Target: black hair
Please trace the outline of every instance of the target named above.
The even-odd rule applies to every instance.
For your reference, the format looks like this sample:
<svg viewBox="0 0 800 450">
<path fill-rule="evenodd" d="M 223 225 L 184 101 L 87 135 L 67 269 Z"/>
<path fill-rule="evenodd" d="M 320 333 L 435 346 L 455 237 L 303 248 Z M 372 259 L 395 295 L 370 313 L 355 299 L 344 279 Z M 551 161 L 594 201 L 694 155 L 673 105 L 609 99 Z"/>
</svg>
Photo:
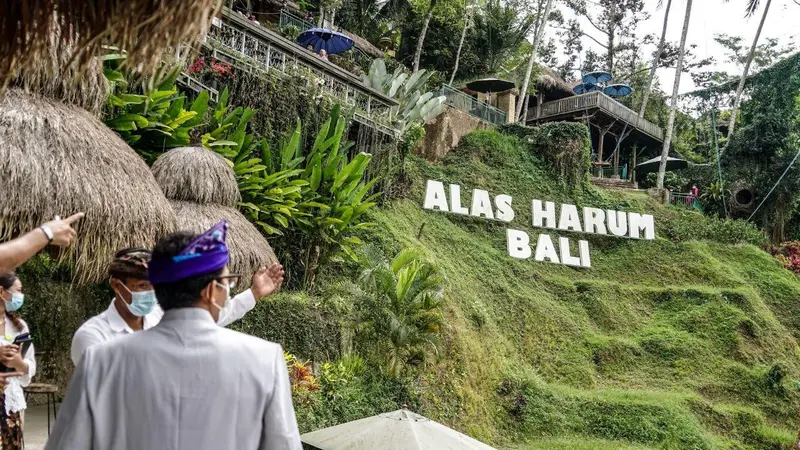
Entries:
<svg viewBox="0 0 800 450">
<path fill-rule="evenodd" d="M 159 303 L 165 311 L 172 309 L 190 307 L 196 305 L 200 300 L 200 293 L 209 283 L 219 278 L 223 272 L 223 268 L 211 273 L 190 277 L 170 283 L 160 283 L 153 285 Z M 161 239 L 156 245 L 152 254 L 153 259 L 164 259 L 176 256 L 193 241 L 200 236 L 187 232 L 178 232 Z"/>
<path fill-rule="evenodd" d="M 11 271 L 0 275 L 0 286 L 6 290 L 10 289 L 13 285 L 19 278 L 15 272 Z M 6 310 L 6 315 L 12 322 L 14 326 L 18 331 L 22 331 L 24 325 L 21 317 L 17 311 L 11 312 Z"/>
<path fill-rule="evenodd" d="M 131 278 L 142 280 L 147 280 L 147 270 L 148 264 L 151 258 L 151 251 L 141 248 L 127 248 L 117 252 L 109 267 L 108 273 L 110 277 L 118 279 L 124 282 Z"/>
</svg>

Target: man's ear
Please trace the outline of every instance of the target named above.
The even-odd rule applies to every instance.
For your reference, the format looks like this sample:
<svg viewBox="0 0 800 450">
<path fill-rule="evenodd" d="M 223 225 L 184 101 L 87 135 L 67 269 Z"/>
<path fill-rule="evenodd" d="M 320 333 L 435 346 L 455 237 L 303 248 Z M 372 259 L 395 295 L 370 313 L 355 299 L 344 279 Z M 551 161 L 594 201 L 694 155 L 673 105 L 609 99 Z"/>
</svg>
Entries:
<svg viewBox="0 0 800 450">
<path fill-rule="evenodd" d="M 213 301 L 214 290 L 214 286 L 215 286 L 214 280 L 211 280 L 205 287 L 201 292 L 201 299 L 204 300 Z"/>
</svg>

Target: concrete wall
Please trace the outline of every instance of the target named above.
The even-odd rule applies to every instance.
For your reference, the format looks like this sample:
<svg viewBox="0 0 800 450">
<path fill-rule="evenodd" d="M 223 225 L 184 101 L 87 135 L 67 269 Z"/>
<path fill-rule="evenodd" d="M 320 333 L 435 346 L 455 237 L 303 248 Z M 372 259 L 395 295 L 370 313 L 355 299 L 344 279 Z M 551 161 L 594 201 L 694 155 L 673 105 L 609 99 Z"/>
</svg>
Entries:
<svg viewBox="0 0 800 450">
<path fill-rule="evenodd" d="M 432 121 L 425 125 L 426 137 L 416 146 L 415 153 L 430 161 L 435 162 L 457 147 L 462 137 L 475 130 L 489 128 L 489 124 L 464 112 L 448 106 L 445 111 Z"/>
</svg>

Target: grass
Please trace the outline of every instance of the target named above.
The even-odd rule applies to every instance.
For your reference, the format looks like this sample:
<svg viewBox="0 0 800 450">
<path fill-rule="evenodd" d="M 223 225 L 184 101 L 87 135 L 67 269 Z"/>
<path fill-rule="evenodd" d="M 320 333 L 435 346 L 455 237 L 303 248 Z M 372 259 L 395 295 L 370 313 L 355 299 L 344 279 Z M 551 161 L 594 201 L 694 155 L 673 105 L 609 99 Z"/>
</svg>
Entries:
<svg viewBox="0 0 800 450">
<path fill-rule="evenodd" d="M 522 448 L 778 448 L 791 442 L 800 400 L 794 380 L 800 378 L 799 349 L 794 335 L 800 324 L 800 314 L 795 312 L 800 292 L 800 281 L 756 246 L 762 238 L 756 230 L 739 222 L 727 223 L 657 204 L 642 193 L 603 192 L 588 187 L 582 191 L 561 186 L 515 138 L 481 131 L 443 164 L 432 164 L 412 158 L 408 167 L 412 183 L 409 198 L 393 201 L 372 215 L 381 231 L 366 237 L 390 253 L 409 246 L 419 248 L 449 276 L 446 306 L 449 325 L 442 355 L 428 372 L 420 400 L 420 412 L 501 447 Z M 658 239 L 647 242 L 589 235 L 593 268 L 586 270 L 508 258 L 505 248 L 505 225 L 421 209 L 425 179 L 456 183 L 467 193 L 475 187 L 513 196 L 517 217 L 511 226 L 536 235 L 525 207 L 530 198 L 655 214 Z M 770 384 L 768 374 L 776 365 L 780 376 Z"/>
<path fill-rule="evenodd" d="M 410 157 L 407 163 L 410 185 L 407 198 L 387 202 L 369 217 L 379 226 L 360 237 L 392 255 L 404 247 L 418 248 L 448 276 L 445 303 L 446 327 L 439 356 L 410 376 L 406 384 L 389 388 L 376 377 L 368 391 L 383 398 L 341 401 L 334 423 L 351 417 L 348 404 L 359 405 L 358 415 L 378 413 L 377 407 L 405 401 L 420 413 L 500 448 L 519 449 L 756 449 L 789 448 L 800 423 L 795 415 L 800 405 L 800 348 L 796 343 L 800 327 L 800 280 L 757 247 L 764 238 L 753 226 L 739 222 L 723 222 L 677 208 L 661 206 L 642 193 L 606 192 L 590 187 L 564 187 L 518 139 L 487 130 L 468 135 L 461 148 L 440 165 Z M 460 184 L 467 196 L 473 187 L 513 196 L 517 216 L 511 226 L 529 232 L 533 241 L 538 231 L 530 227 L 529 202 L 532 198 L 656 215 L 657 240 L 643 241 L 568 233 L 563 236 L 590 240 L 592 269 L 580 269 L 508 257 L 504 224 L 421 209 L 426 179 Z M 353 270 L 340 268 L 320 274 L 326 284 L 354 277 Z M 281 298 L 287 308 L 327 302 L 326 298 L 299 300 Z M 335 322 L 329 307 L 319 308 L 326 324 Z M 303 329 L 287 321 L 283 328 Z M 319 421 L 301 427 L 323 426 Z M 314 308 L 303 317 L 314 318 Z"/>
</svg>

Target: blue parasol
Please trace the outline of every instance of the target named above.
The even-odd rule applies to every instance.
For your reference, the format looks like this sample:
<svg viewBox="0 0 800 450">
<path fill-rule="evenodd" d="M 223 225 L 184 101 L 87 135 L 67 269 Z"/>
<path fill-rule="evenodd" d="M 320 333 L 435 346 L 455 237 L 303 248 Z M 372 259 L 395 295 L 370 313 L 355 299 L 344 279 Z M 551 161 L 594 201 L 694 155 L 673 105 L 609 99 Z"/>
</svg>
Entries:
<svg viewBox="0 0 800 450">
<path fill-rule="evenodd" d="M 579 84 L 573 88 L 573 92 L 578 95 L 597 91 L 601 88 L 595 84 L 589 83 L 582 83 L 584 84 Z"/>
<path fill-rule="evenodd" d="M 341 33 L 336 32 L 329 29 L 321 28 L 312 28 L 300 34 L 297 40 L 298 43 L 305 48 L 311 45 L 315 53 L 319 53 L 323 49 L 329 54 L 338 54 L 346 51 L 353 47 L 354 41 L 349 37 Z"/>
<path fill-rule="evenodd" d="M 603 71 L 597 71 L 593 72 L 590 72 L 583 75 L 582 79 L 584 83 L 591 84 L 595 84 L 604 83 L 610 81 L 613 77 L 611 73 Z"/>
<path fill-rule="evenodd" d="M 633 89 L 629 85 L 623 84 L 613 84 L 615 85 L 610 85 L 606 87 L 603 91 L 606 95 L 613 97 L 623 97 L 633 94 Z"/>
</svg>

